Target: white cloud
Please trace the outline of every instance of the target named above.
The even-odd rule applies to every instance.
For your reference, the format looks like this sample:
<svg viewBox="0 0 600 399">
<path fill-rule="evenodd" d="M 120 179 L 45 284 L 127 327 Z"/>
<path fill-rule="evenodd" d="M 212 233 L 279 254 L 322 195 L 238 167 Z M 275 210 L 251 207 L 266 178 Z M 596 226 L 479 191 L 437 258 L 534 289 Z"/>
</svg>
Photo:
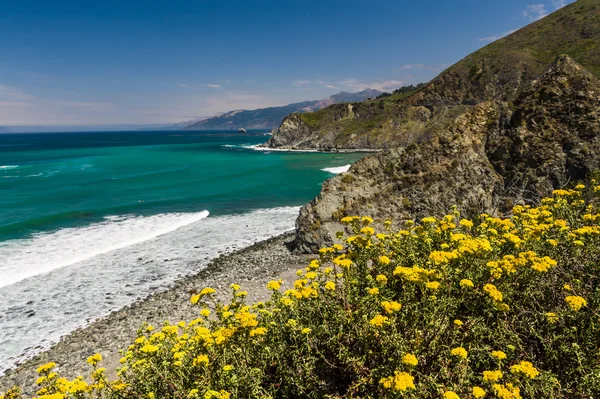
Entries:
<svg viewBox="0 0 600 399">
<path fill-rule="evenodd" d="M 477 39 L 481 42 L 493 42 L 511 34 L 517 31 L 519 29 L 513 29 L 496 36 L 492 36 L 484 37 Z"/>
<path fill-rule="evenodd" d="M 395 71 L 400 71 L 414 69 L 423 69 L 425 68 L 425 64 L 405 64 L 395 69 Z"/>
<path fill-rule="evenodd" d="M 368 83 L 363 83 L 356 79 L 346 79 L 338 82 L 339 85 L 353 91 L 360 91 L 364 90 L 368 88 L 375 89 L 381 91 L 391 91 L 403 86 L 405 83 L 399 80 L 390 80 Z"/>
<path fill-rule="evenodd" d="M 536 21 L 543 18 L 549 14 L 546 8 L 545 4 L 529 4 L 523 12 L 524 17 L 531 21 Z"/>
<path fill-rule="evenodd" d="M 309 80 L 296 80 L 291 83 L 295 86 L 304 86 L 309 84 L 312 82 Z"/>
<path fill-rule="evenodd" d="M 180 87 L 188 89 L 192 87 L 191 86 L 187 84 L 181 83 L 179 85 Z"/>
<path fill-rule="evenodd" d="M 552 2 L 555 9 L 559 9 L 565 7 L 566 5 L 565 0 L 555 0 Z"/>
<path fill-rule="evenodd" d="M 224 82 L 228 84 L 232 84 L 234 82 L 231 80 L 224 80 Z"/>
<path fill-rule="evenodd" d="M 327 88 L 333 89 L 337 89 L 337 87 L 332 85 L 324 84 L 323 86 Z"/>
<path fill-rule="evenodd" d="M 207 84 L 206 86 L 210 88 L 219 88 L 222 86 L 218 84 Z"/>
<path fill-rule="evenodd" d="M 246 80 L 247 83 L 256 83 L 256 81 L 254 80 Z"/>
</svg>

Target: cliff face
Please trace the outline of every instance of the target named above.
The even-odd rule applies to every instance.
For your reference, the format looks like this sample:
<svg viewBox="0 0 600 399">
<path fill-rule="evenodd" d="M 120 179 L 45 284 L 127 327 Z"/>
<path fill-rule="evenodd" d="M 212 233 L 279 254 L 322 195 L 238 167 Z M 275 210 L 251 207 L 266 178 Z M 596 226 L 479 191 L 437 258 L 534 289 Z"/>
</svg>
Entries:
<svg viewBox="0 0 600 399">
<path fill-rule="evenodd" d="M 517 203 L 533 201 L 570 181 L 575 180 L 600 167 L 600 83 L 596 77 L 567 56 L 561 56 L 544 75 L 529 84 L 515 100 L 514 105 L 497 100 L 481 103 L 473 107 L 451 107 L 439 116 L 430 116 L 421 133 L 404 146 L 367 157 L 353 165 L 349 171 L 325 182 L 321 194 L 301 210 L 297 223 L 296 247 L 299 251 L 316 251 L 323 243 L 331 243 L 342 227 L 337 221 L 345 215 L 368 214 L 381 219 L 391 218 L 397 221 L 433 214 L 441 215 L 455 205 L 464 214 L 488 213 L 495 214 L 502 213 Z"/>
<path fill-rule="evenodd" d="M 340 148 L 392 148 L 409 144 L 429 130 L 429 119 L 445 115 L 449 108 L 460 106 L 470 106 L 487 101 L 514 102 L 519 95 L 552 64 L 558 55 L 566 53 L 595 75 L 600 78 L 600 2 L 596 0 L 580 0 L 524 28 L 477 51 L 446 70 L 428 84 L 412 94 L 394 96 L 351 105 L 351 113 L 347 104 L 337 104 L 316 112 L 296 115 L 286 118 L 266 145 L 270 147 L 335 149 Z"/>
</svg>

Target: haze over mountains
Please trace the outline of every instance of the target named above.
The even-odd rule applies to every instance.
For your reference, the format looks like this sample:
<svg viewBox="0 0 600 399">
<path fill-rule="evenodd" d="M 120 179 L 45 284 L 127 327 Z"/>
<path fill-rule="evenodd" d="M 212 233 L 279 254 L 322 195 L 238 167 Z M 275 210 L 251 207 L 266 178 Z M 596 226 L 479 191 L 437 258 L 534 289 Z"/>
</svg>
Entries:
<svg viewBox="0 0 600 399">
<path fill-rule="evenodd" d="M 269 129 L 276 128 L 280 124 L 284 117 L 293 113 L 299 113 L 312 112 L 320 110 L 334 104 L 349 102 L 361 102 L 370 98 L 374 98 L 383 93 L 373 89 L 366 89 L 356 93 L 341 92 L 321 100 L 299 102 L 283 106 L 252 110 L 234 110 L 220 115 L 205 119 L 186 122 L 178 125 L 181 128 L 195 130 L 229 130 L 242 128 L 247 129 Z"/>
</svg>

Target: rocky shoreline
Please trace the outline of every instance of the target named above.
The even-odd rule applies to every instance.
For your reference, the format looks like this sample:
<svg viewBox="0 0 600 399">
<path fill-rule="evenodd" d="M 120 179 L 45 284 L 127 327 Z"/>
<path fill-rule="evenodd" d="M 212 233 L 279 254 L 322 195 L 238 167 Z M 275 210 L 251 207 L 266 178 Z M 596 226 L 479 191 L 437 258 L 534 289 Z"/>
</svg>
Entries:
<svg viewBox="0 0 600 399">
<path fill-rule="evenodd" d="M 225 300 L 230 294 L 229 285 L 236 282 L 249 292 L 248 299 L 249 303 L 268 299 L 269 293 L 265 286 L 268 281 L 275 279 L 282 279 L 288 283 L 294 280 L 296 270 L 305 266 L 312 258 L 307 255 L 294 255 L 288 249 L 285 243 L 294 239 L 294 232 L 289 232 L 214 259 L 200 272 L 177 281 L 167 290 L 158 292 L 95 321 L 86 327 L 77 329 L 65 336 L 56 344 L 49 349 L 21 363 L 0 377 L 0 393 L 15 385 L 21 386 L 25 394 L 35 394 L 36 367 L 52 360 L 57 363 L 60 374 L 68 378 L 89 374 L 90 368 L 85 359 L 95 353 L 101 353 L 104 358 L 102 366 L 107 368 L 108 377 L 114 377 L 115 370 L 119 365 L 119 349 L 125 349 L 136 336 L 137 330 L 146 322 L 159 327 L 165 320 L 171 321 L 188 320 L 197 317 L 198 308 L 192 307 L 189 300 L 192 293 L 207 286 L 217 289 L 219 300 Z"/>
</svg>

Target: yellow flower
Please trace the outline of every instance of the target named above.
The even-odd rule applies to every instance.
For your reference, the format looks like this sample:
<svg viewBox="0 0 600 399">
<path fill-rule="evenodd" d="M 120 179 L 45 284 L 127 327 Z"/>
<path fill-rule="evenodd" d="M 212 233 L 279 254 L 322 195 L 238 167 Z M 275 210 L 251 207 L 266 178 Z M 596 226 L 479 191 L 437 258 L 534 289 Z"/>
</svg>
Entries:
<svg viewBox="0 0 600 399">
<path fill-rule="evenodd" d="M 384 388 L 393 390 L 398 391 L 406 391 L 410 389 L 415 389 L 414 379 L 409 373 L 403 372 L 395 371 L 393 377 L 388 377 L 380 379 L 380 384 L 382 384 Z"/>
<path fill-rule="evenodd" d="M 495 384 L 492 386 L 497 396 L 501 399 L 522 399 L 519 388 L 512 385 L 512 384 L 508 383 L 505 385 L 499 384 Z"/>
<path fill-rule="evenodd" d="M 333 263 L 341 267 L 342 267 L 346 268 L 351 266 L 352 264 L 352 260 L 348 259 L 345 258 L 345 255 L 341 255 L 333 259 Z"/>
<path fill-rule="evenodd" d="M 582 307 L 586 307 L 587 306 L 587 302 L 583 297 L 579 296 L 566 296 L 565 300 L 570 308 L 574 311 L 579 311 Z"/>
<path fill-rule="evenodd" d="M 276 291 L 280 289 L 281 283 L 281 281 L 271 281 L 267 284 L 267 288 L 270 290 Z"/>
<path fill-rule="evenodd" d="M 466 359 L 468 355 L 468 352 L 462 347 L 458 347 L 453 349 L 452 348 L 451 353 L 452 355 L 463 359 Z"/>
<path fill-rule="evenodd" d="M 361 218 L 361 220 L 363 223 L 364 224 L 369 224 L 373 223 L 373 219 L 369 217 L 365 216 Z"/>
<path fill-rule="evenodd" d="M 378 295 L 379 293 L 379 289 L 375 287 L 376 288 L 372 288 L 368 289 L 369 296 L 370 295 Z"/>
<path fill-rule="evenodd" d="M 240 285 L 236 284 L 231 284 L 231 286 L 230 286 L 233 291 L 237 291 L 241 288 Z"/>
<path fill-rule="evenodd" d="M 193 360 L 193 364 L 194 366 L 203 365 L 207 365 L 209 362 L 208 356 L 206 355 L 199 355 Z"/>
<path fill-rule="evenodd" d="M 301 333 L 305 335 L 307 335 L 311 333 L 312 331 L 313 330 L 309 328 L 305 328 L 303 329 L 302 329 Z"/>
<path fill-rule="evenodd" d="M 384 274 L 380 274 L 376 276 L 376 281 L 377 281 L 383 284 L 386 284 L 388 280 L 387 276 L 383 275 Z"/>
<path fill-rule="evenodd" d="M 503 360 L 507 358 L 507 354 L 502 351 L 492 351 L 492 357 L 493 357 L 498 360 Z"/>
<path fill-rule="evenodd" d="M 462 279 L 460 282 L 460 286 L 464 288 L 472 288 L 474 287 L 474 283 L 471 280 L 467 279 Z"/>
<path fill-rule="evenodd" d="M 413 367 L 417 365 L 418 363 L 418 361 L 416 357 L 412 354 L 407 354 L 403 356 L 402 361 L 403 364 L 408 365 Z"/>
<path fill-rule="evenodd" d="M 371 227 L 363 227 L 360 231 L 360 233 L 367 235 L 373 235 L 375 232 L 373 228 Z"/>
<path fill-rule="evenodd" d="M 205 308 L 200 311 L 200 315 L 205 316 L 203 317 L 208 317 L 211 313 L 211 311 L 210 310 Z"/>
<path fill-rule="evenodd" d="M 260 328 L 256 328 L 250 331 L 250 336 L 253 337 L 259 335 L 264 335 L 267 333 L 267 329 L 263 327 L 258 327 Z"/>
<path fill-rule="evenodd" d="M 483 389 L 480 387 L 476 386 L 472 388 L 472 393 L 473 397 L 479 399 L 485 397 L 486 393 L 484 389 Z"/>
<path fill-rule="evenodd" d="M 47 363 L 38 367 L 36 371 L 38 374 L 42 374 L 50 371 L 56 367 L 56 363 L 52 362 L 48 362 L 50 363 Z"/>
<path fill-rule="evenodd" d="M 389 258 L 387 256 L 383 255 L 379 257 L 379 263 L 383 265 L 387 265 L 391 262 Z"/>
<path fill-rule="evenodd" d="M 402 305 L 400 303 L 393 301 L 383 301 L 382 300 L 381 305 L 384 309 L 384 311 L 388 314 L 390 314 L 401 310 Z"/>
<path fill-rule="evenodd" d="M 234 295 L 237 297 L 244 297 L 248 295 L 248 292 L 246 291 L 239 291 Z"/>
<path fill-rule="evenodd" d="M 486 284 L 483 289 L 494 301 L 501 302 L 503 299 L 503 294 L 492 284 Z"/>
<path fill-rule="evenodd" d="M 295 327 L 297 325 L 297 321 L 293 319 L 289 319 L 286 324 L 291 327 Z"/>
<path fill-rule="evenodd" d="M 327 281 L 324 286 L 325 289 L 330 291 L 334 291 L 336 288 L 336 284 L 332 281 Z"/>
<path fill-rule="evenodd" d="M 212 288 L 208 287 L 205 287 L 207 288 L 202 289 L 200 293 L 201 296 L 210 295 L 216 292 L 216 290 Z"/>
<path fill-rule="evenodd" d="M 459 222 L 459 225 L 466 228 L 472 228 L 473 226 L 473 222 L 469 220 L 465 219 L 461 219 Z"/>
<path fill-rule="evenodd" d="M 93 366 L 96 366 L 101 360 L 102 362 L 102 355 L 98 353 L 95 354 L 87 358 L 87 363 Z"/>
<path fill-rule="evenodd" d="M 539 372 L 532 364 L 532 363 L 525 361 L 521 361 L 519 364 L 511 366 L 510 371 L 515 374 L 519 373 L 524 375 L 531 379 L 534 379 L 538 374 L 539 376 Z"/>
<path fill-rule="evenodd" d="M 548 323 L 552 324 L 556 323 L 559 319 L 558 315 L 556 313 L 550 312 L 546 312 L 548 313 L 544 313 L 545 316 L 548 322 Z"/>
<path fill-rule="evenodd" d="M 484 381 L 489 382 L 495 382 L 501 379 L 503 376 L 502 372 L 499 370 L 496 370 L 492 371 L 486 371 L 482 372 Z"/>
<path fill-rule="evenodd" d="M 440 287 L 440 283 L 436 281 L 432 282 L 430 282 L 426 283 L 426 288 L 436 290 Z"/>
<path fill-rule="evenodd" d="M 388 318 L 384 316 L 380 315 L 377 315 L 370 320 L 370 324 L 375 327 L 381 327 L 388 322 Z"/>
<path fill-rule="evenodd" d="M 142 352 L 147 353 L 153 353 L 157 351 L 159 349 L 158 346 L 149 344 L 145 344 L 141 349 Z"/>
<path fill-rule="evenodd" d="M 460 398 L 455 392 L 451 391 L 447 391 L 443 394 L 443 398 L 446 399 L 460 399 Z"/>
<path fill-rule="evenodd" d="M 464 323 L 460 320 L 457 319 L 453 321 L 453 324 L 459 327 L 463 325 Z"/>
<path fill-rule="evenodd" d="M 226 365 L 223 367 L 223 371 L 227 372 L 233 370 L 234 367 L 231 365 Z"/>
</svg>

